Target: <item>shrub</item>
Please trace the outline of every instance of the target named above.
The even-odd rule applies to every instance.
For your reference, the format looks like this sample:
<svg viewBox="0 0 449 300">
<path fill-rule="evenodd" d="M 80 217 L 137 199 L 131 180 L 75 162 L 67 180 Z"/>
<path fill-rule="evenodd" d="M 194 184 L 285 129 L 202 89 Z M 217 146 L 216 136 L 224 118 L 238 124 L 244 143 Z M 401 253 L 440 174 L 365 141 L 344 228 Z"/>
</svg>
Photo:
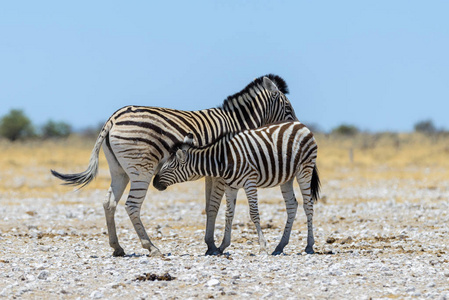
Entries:
<svg viewBox="0 0 449 300">
<path fill-rule="evenodd" d="M 415 123 L 414 128 L 415 132 L 419 132 L 428 134 L 431 133 L 436 133 L 437 131 L 436 127 L 434 125 L 432 120 L 425 120 Z"/>
<path fill-rule="evenodd" d="M 25 115 L 23 111 L 18 109 L 12 109 L 7 115 L 3 116 L 0 120 L 0 135 L 12 141 L 14 141 L 21 138 L 25 138 L 30 137 L 34 135 L 34 130 L 31 122 L 29 118 Z"/>
<path fill-rule="evenodd" d="M 357 134 L 359 131 L 357 127 L 353 125 L 343 124 L 333 129 L 331 133 L 334 134 L 344 135 L 351 136 Z"/>
<path fill-rule="evenodd" d="M 61 122 L 56 122 L 52 120 L 49 120 L 42 128 L 42 136 L 45 138 L 61 138 L 66 137 L 70 135 L 72 131 L 71 126 L 67 123 L 60 121 Z"/>
</svg>

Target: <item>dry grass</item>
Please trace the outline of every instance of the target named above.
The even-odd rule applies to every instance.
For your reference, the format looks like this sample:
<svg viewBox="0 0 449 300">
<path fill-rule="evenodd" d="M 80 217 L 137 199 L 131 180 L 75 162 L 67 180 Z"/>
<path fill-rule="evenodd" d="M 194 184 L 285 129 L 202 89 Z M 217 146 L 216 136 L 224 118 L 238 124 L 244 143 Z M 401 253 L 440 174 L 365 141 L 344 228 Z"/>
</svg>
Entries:
<svg viewBox="0 0 449 300">
<path fill-rule="evenodd" d="M 351 138 L 347 137 L 328 136 L 318 134 L 316 138 L 319 145 L 319 154 L 318 163 L 323 185 L 332 180 L 339 180 L 345 182 L 349 185 L 363 185 L 376 180 L 384 179 L 395 179 L 414 180 L 429 188 L 437 187 L 444 181 L 449 180 L 449 137 L 444 135 L 430 137 L 417 134 L 379 134 L 375 135 L 361 134 Z M 94 142 L 93 140 L 84 140 L 78 136 L 73 136 L 63 141 L 41 141 L 10 143 L 6 141 L 0 141 L 0 197 L 5 201 L 11 198 L 21 198 L 41 196 L 50 196 L 61 193 L 66 193 L 74 188 L 60 185 L 60 181 L 50 175 L 50 169 L 71 173 L 84 171 L 87 165 Z M 103 153 L 101 153 L 99 174 L 96 180 L 86 187 L 87 190 L 100 189 L 106 190 L 110 182 L 108 167 Z"/>
<path fill-rule="evenodd" d="M 0 151 L 2 154 L 0 157 L 0 194 L 17 197 L 40 196 L 50 195 L 61 192 L 66 192 L 73 189 L 59 184 L 62 183 L 51 175 L 50 169 L 54 169 L 63 173 L 72 173 L 84 171 L 87 166 L 94 141 L 86 141 L 76 136 L 74 136 L 66 140 L 52 141 L 42 141 L 20 142 L 12 143 L 4 141 L 0 142 Z M 100 158 L 100 164 L 99 175 L 96 180 L 89 185 L 86 189 L 106 189 L 110 182 L 108 169 L 106 159 L 101 151 Z"/>
<path fill-rule="evenodd" d="M 351 138 L 344 137 L 320 135 L 316 137 L 319 147 L 318 162 L 322 177 L 328 180 L 336 179 L 341 180 L 352 178 L 359 180 L 400 179 L 407 179 L 437 183 L 449 179 L 449 137 L 444 135 L 430 137 L 419 134 L 402 134 L 387 133 L 374 135 L 366 134 L 361 134 Z"/>
</svg>

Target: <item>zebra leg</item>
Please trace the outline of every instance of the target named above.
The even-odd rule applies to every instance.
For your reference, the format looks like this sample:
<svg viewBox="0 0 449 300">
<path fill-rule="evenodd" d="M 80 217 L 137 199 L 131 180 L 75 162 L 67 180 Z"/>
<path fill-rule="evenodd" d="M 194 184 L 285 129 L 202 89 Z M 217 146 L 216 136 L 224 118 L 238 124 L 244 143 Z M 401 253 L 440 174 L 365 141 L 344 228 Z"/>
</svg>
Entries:
<svg viewBox="0 0 449 300">
<path fill-rule="evenodd" d="M 131 180 L 131 185 L 129 195 L 127 200 L 125 204 L 126 210 L 131 220 L 135 230 L 139 237 L 143 248 L 149 250 L 151 256 L 162 256 L 160 250 L 151 242 L 143 225 L 140 217 L 140 213 L 141 207 L 146 195 L 150 180 Z"/>
<path fill-rule="evenodd" d="M 226 213 L 226 220 L 224 237 L 221 244 L 219 248 L 221 254 L 222 253 L 223 253 L 226 248 L 230 245 L 231 241 L 232 222 L 233 220 L 235 209 L 236 201 L 238 190 L 233 188 L 227 187 L 226 190 L 226 202 L 227 206 Z"/>
<path fill-rule="evenodd" d="M 307 239 L 307 245 L 304 251 L 308 254 L 313 254 L 314 252 L 313 248 L 314 244 L 313 225 L 313 201 L 311 195 L 311 184 L 312 172 L 313 168 L 306 168 L 302 167 L 303 171 L 297 175 L 297 180 L 300 187 L 303 199 L 303 206 L 307 219 L 307 226 L 308 230 Z"/>
<path fill-rule="evenodd" d="M 105 200 L 103 203 L 108 231 L 109 238 L 109 242 L 110 246 L 114 249 L 113 256 L 124 256 L 125 254 L 124 250 L 119 244 L 117 235 L 116 231 L 115 218 L 114 219 L 117 204 L 119 201 L 129 181 L 128 175 L 124 174 L 121 176 L 113 177 L 112 182 Z"/>
<path fill-rule="evenodd" d="M 256 228 L 258 234 L 259 242 L 261 248 L 261 252 L 263 252 L 268 253 L 267 248 L 267 242 L 262 232 L 260 224 L 260 218 L 258 208 L 257 189 L 254 183 L 247 183 L 244 188 L 246 193 L 249 205 L 249 209 L 250 217 Z"/>
<path fill-rule="evenodd" d="M 215 223 L 217 215 L 221 202 L 224 192 L 224 180 L 220 178 L 205 177 L 206 191 L 206 212 L 207 218 L 206 225 L 205 242 L 207 245 L 208 249 L 204 255 L 216 255 L 221 254 L 220 249 L 216 247 L 214 239 L 214 235 Z"/>
<path fill-rule="evenodd" d="M 294 222 L 297 211 L 298 204 L 294 193 L 293 184 L 293 179 L 280 186 L 281 190 L 286 206 L 287 216 L 287 220 L 282 238 L 272 255 L 278 255 L 283 253 L 284 247 L 288 244 L 291 232 L 292 227 Z"/>
<path fill-rule="evenodd" d="M 120 165 L 108 146 L 104 146 L 103 149 L 108 162 L 109 167 L 112 180 L 111 181 L 111 185 L 105 198 L 103 203 L 108 231 L 109 238 L 109 242 L 110 246 L 114 249 L 113 256 L 124 256 L 125 252 L 119 243 L 116 231 L 115 219 L 115 215 L 116 207 L 129 181 L 129 177 Z"/>
</svg>

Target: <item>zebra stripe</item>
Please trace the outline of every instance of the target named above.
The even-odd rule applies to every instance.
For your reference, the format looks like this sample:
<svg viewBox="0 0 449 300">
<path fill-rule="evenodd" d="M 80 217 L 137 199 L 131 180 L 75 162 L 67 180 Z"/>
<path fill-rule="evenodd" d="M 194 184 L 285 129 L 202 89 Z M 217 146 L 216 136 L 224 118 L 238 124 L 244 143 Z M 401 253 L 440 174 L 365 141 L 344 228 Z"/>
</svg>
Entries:
<svg viewBox="0 0 449 300">
<path fill-rule="evenodd" d="M 227 205 L 225 236 L 219 249 L 222 253 L 230 243 L 231 226 L 234 213 L 235 201 L 238 189 L 244 188 L 247 196 L 250 208 L 250 216 L 257 229 L 261 249 L 266 251 L 266 241 L 261 231 L 258 210 L 257 187 L 266 188 L 280 185 L 287 209 L 287 221 L 282 239 L 272 254 L 276 255 L 282 253 L 284 248 L 288 243 L 298 204 L 293 191 L 293 181 L 296 176 L 303 198 L 303 206 L 307 217 L 308 231 L 306 253 L 313 253 L 314 238 L 313 233 L 313 203 L 319 198 L 319 178 L 316 165 L 317 151 L 317 145 L 313 135 L 307 127 L 298 121 L 289 121 L 263 126 L 256 129 L 246 130 L 235 135 L 227 135 L 208 146 L 198 147 L 193 145 L 193 134 L 187 137 L 184 144 L 165 162 L 153 182 L 155 187 L 162 190 L 173 184 L 191 180 L 200 176 L 222 177 L 226 185 Z"/>
<path fill-rule="evenodd" d="M 125 255 L 116 234 L 114 215 L 116 207 L 128 183 L 130 182 L 130 192 L 125 205 L 130 218 L 144 248 L 148 249 L 151 255 L 160 255 L 159 249 L 152 244 L 141 221 L 140 210 L 153 175 L 158 171 L 161 165 L 169 156 L 170 149 L 175 145 L 182 142 L 187 133 L 194 132 L 194 139 L 199 146 L 209 144 L 223 134 L 237 132 L 249 128 L 254 128 L 275 120 L 296 120 L 293 108 L 285 95 L 288 91 L 285 81 L 278 76 L 270 75 L 259 77 L 249 84 L 240 92 L 227 98 L 220 107 L 197 111 L 183 111 L 165 108 L 137 106 L 126 106 L 116 111 L 103 126 L 92 152 L 87 170 L 76 174 L 63 174 L 52 170 L 53 175 L 63 180 L 67 184 L 84 186 L 94 179 L 98 169 L 98 156 L 101 146 L 105 143 L 104 150 L 111 173 L 111 186 L 103 203 L 108 229 L 110 246 L 114 249 L 114 256 Z M 208 246 L 208 254 L 217 253 L 218 249 L 215 245 L 213 235 L 216 216 L 224 191 L 223 180 L 206 178 L 206 203 L 207 221 L 205 241 Z"/>
</svg>

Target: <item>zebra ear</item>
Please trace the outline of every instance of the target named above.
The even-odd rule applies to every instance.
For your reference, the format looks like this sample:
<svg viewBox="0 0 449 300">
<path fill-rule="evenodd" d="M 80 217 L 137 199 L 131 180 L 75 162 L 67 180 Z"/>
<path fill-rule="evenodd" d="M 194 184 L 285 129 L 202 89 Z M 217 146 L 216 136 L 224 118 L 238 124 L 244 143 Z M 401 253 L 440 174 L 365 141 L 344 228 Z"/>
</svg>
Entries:
<svg viewBox="0 0 449 300">
<path fill-rule="evenodd" d="M 263 85 L 265 88 L 266 89 L 271 92 L 279 92 L 279 90 L 275 84 L 267 77 L 263 77 Z"/>
<path fill-rule="evenodd" d="M 193 133 L 189 132 L 191 133 L 187 133 L 189 134 L 185 137 L 183 142 L 186 144 L 188 144 L 192 146 L 194 146 L 194 138 Z"/>
<path fill-rule="evenodd" d="M 181 149 L 178 149 L 176 152 L 176 156 L 177 160 L 178 160 L 183 163 L 185 162 L 186 155 L 186 151 Z"/>
</svg>

